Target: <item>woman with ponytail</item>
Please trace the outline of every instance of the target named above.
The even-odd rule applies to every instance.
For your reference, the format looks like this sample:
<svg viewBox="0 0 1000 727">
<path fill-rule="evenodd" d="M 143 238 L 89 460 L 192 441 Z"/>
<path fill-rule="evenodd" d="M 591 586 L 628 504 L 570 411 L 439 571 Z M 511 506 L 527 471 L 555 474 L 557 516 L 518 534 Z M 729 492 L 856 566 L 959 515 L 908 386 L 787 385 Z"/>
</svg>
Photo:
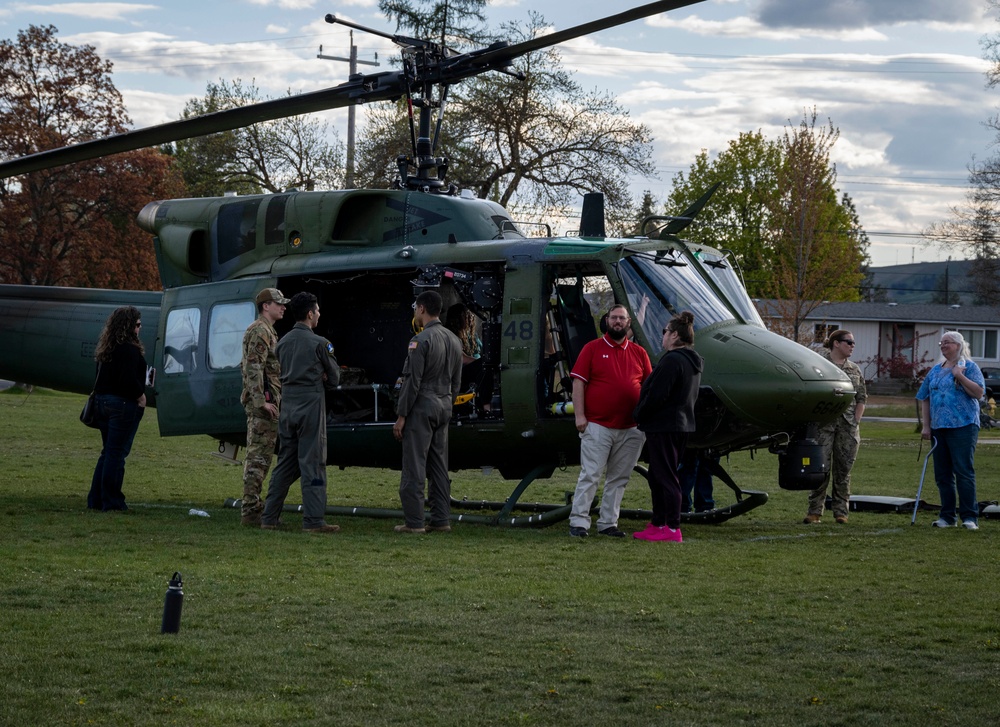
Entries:
<svg viewBox="0 0 1000 727">
<path fill-rule="evenodd" d="M 678 469 L 690 435 L 695 431 L 694 405 L 697 399 L 703 367 L 703 358 L 693 350 L 694 336 L 692 312 L 684 311 L 671 319 L 663 330 L 662 344 L 665 351 L 650 376 L 643 382 L 639 401 L 634 414 L 639 429 L 646 434 L 649 462 L 648 480 L 652 499 L 652 520 L 645 530 L 634 533 L 633 537 L 640 540 L 682 542 L 680 527 L 681 487 Z"/>
</svg>

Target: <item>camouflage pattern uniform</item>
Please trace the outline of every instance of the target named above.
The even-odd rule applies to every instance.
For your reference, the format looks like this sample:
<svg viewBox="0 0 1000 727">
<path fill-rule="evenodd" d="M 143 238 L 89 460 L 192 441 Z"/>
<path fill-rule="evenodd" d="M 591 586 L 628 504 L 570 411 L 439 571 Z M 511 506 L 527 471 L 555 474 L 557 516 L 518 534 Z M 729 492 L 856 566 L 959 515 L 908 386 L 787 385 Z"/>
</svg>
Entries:
<svg viewBox="0 0 1000 727">
<path fill-rule="evenodd" d="M 860 442 L 859 427 L 855 420 L 856 404 L 863 404 L 867 399 L 867 391 L 863 375 L 858 365 L 849 359 L 840 367 L 851 380 L 856 392 L 855 397 L 845 412 L 834 421 L 820 427 L 817 440 L 824 448 L 831 460 L 827 476 L 822 485 L 809 494 L 808 514 L 820 516 L 824 509 L 828 484 L 832 480 L 832 510 L 835 517 L 847 517 L 850 492 L 851 471 L 856 458 Z M 829 360 L 831 351 L 824 348 L 820 353 Z"/>
<path fill-rule="evenodd" d="M 253 524 L 259 520 L 264 507 L 261 497 L 262 483 L 270 468 L 278 436 L 278 419 L 270 417 L 263 407 L 267 401 L 280 409 L 281 390 L 280 367 L 276 352 L 278 338 L 275 329 L 266 319 L 260 317 L 247 328 L 243 340 L 243 353 L 241 365 L 243 381 L 241 400 L 247 414 L 247 443 L 244 464 L 242 510 L 243 520 Z"/>
</svg>

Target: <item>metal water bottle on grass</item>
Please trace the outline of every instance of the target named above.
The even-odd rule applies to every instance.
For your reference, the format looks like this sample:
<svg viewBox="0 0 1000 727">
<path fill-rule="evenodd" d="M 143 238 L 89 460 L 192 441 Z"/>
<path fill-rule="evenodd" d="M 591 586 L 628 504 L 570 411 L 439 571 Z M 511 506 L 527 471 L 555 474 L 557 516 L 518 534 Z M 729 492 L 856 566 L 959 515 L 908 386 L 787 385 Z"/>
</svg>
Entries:
<svg viewBox="0 0 1000 727">
<path fill-rule="evenodd" d="M 179 631 L 183 600 L 182 579 L 180 572 L 175 572 L 170 580 L 166 594 L 165 599 L 162 623 L 161 633 L 178 633 Z"/>
</svg>

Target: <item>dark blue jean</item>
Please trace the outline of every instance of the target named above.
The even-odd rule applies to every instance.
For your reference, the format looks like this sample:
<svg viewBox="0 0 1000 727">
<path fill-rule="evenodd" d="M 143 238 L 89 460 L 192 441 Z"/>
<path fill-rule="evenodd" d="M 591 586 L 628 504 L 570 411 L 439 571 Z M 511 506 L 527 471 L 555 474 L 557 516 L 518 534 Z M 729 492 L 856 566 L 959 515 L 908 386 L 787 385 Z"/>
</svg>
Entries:
<svg viewBox="0 0 1000 727">
<path fill-rule="evenodd" d="M 704 512 L 714 509 L 713 484 L 712 475 L 707 465 L 699 461 L 696 451 L 686 450 L 681 462 L 679 470 L 681 493 L 681 513 L 691 512 L 693 503 L 695 512 Z M 720 461 L 717 456 L 714 461 Z"/>
<path fill-rule="evenodd" d="M 102 510 L 126 510 L 127 508 L 122 490 L 125 468 L 125 460 L 130 452 L 136 432 L 144 412 L 144 408 L 138 406 L 137 400 L 129 400 L 113 395 L 98 395 L 96 399 L 100 416 L 100 429 L 103 447 L 94 472 L 88 499 L 88 508 Z"/>
<path fill-rule="evenodd" d="M 978 508 L 974 464 L 974 454 L 978 439 L 979 427 L 973 423 L 963 427 L 935 429 L 930 433 L 938 442 L 933 454 L 935 479 L 938 487 L 941 501 L 940 518 L 951 524 L 956 523 L 956 490 L 959 516 L 963 522 L 967 521 L 978 522 Z"/>
</svg>

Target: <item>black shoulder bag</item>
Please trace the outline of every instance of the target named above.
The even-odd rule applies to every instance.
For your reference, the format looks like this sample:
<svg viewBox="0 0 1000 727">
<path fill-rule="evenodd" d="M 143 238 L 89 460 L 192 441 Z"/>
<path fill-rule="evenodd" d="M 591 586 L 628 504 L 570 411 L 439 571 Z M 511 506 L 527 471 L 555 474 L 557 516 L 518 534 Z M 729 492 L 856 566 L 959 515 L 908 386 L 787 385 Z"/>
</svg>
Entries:
<svg viewBox="0 0 1000 727">
<path fill-rule="evenodd" d="M 93 428 L 99 428 L 100 424 L 100 417 L 98 405 L 97 406 L 95 391 L 92 391 L 89 396 L 80 415 L 80 421 L 87 426 Z M 97 377 L 99 377 L 101 363 L 98 361 L 98 368 Z M 95 390 L 96 388 L 96 379 L 95 381 Z"/>
</svg>

